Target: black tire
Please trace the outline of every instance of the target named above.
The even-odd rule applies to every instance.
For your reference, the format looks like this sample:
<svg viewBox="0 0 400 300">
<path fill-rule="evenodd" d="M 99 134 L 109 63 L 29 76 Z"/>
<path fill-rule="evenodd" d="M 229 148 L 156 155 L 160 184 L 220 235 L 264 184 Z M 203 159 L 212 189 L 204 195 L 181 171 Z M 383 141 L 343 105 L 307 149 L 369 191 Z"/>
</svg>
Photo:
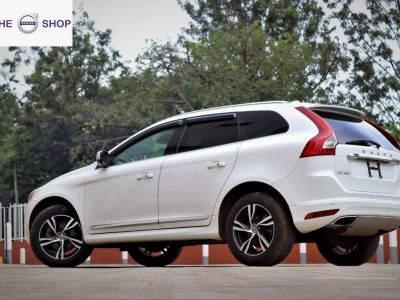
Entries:
<svg viewBox="0 0 400 300">
<path fill-rule="evenodd" d="M 179 256 L 182 250 L 181 246 L 177 244 L 148 244 L 144 245 L 136 245 L 131 247 L 128 252 L 133 259 L 138 263 L 147 267 L 162 267 L 170 264 L 174 262 Z"/>
<path fill-rule="evenodd" d="M 295 232 L 290 218 L 278 202 L 272 196 L 259 192 L 243 195 L 233 206 L 228 215 L 225 226 L 225 237 L 231 251 L 235 258 L 245 265 L 254 266 L 272 266 L 279 263 L 288 256 L 293 246 L 295 239 Z"/>
<path fill-rule="evenodd" d="M 92 247 L 86 244 L 83 239 L 82 229 L 78 218 L 73 210 L 63 205 L 54 205 L 43 210 L 33 221 L 30 231 L 30 241 L 33 252 L 40 261 L 50 267 L 74 267 L 82 263 L 88 258 L 92 251 Z"/>
<path fill-rule="evenodd" d="M 379 243 L 379 236 L 372 236 L 368 237 L 337 237 L 331 241 L 317 241 L 317 246 L 322 256 L 329 262 L 335 265 L 340 266 L 358 266 L 363 264 L 367 262 L 373 255 L 376 251 Z"/>
</svg>

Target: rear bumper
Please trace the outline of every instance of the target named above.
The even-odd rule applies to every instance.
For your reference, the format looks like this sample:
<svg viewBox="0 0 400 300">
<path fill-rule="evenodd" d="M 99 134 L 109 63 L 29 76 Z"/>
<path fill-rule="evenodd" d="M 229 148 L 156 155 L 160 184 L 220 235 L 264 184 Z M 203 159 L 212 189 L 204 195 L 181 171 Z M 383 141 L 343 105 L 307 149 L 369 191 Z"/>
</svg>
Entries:
<svg viewBox="0 0 400 300">
<path fill-rule="evenodd" d="M 400 226 L 400 195 L 368 192 L 356 192 L 347 190 L 340 182 L 337 177 L 335 156 L 322 156 L 300 159 L 292 173 L 287 177 L 273 185 L 282 195 L 288 203 L 293 218 L 294 224 L 301 233 L 308 233 L 319 229 L 328 226 L 332 227 L 337 220 L 342 217 L 352 216 L 357 217 L 354 223 L 349 225 L 345 234 L 362 235 L 369 235 L 374 234 L 379 231 L 389 231 Z M 305 217 L 308 213 L 327 210 L 340 209 L 335 215 L 306 220 Z M 372 190 L 374 186 L 380 187 L 381 182 L 377 181 L 365 183 L 370 185 L 367 187 Z"/>
<path fill-rule="evenodd" d="M 291 206 L 290 208 L 296 228 L 302 233 L 308 233 L 319 229 L 325 227 L 332 229 L 343 235 L 355 235 L 366 236 L 375 234 L 379 232 L 385 232 L 393 230 L 400 227 L 400 199 L 387 200 L 383 200 L 379 197 L 378 199 L 353 198 L 345 199 L 331 199 L 328 201 Z M 305 220 L 307 213 L 331 209 L 340 209 L 335 215 Z M 338 220 L 349 217 L 354 217 L 352 222 L 341 222 Z"/>
<path fill-rule="evenodd" d="M 400 218 L 391 217 L 369 216 L 344 216 L 335 221 L 326 227 L 341 235 L 358 236 L 369 236 L 382 233 L 391 231 L 399 227 L 400 227 Z"/>
</svg>

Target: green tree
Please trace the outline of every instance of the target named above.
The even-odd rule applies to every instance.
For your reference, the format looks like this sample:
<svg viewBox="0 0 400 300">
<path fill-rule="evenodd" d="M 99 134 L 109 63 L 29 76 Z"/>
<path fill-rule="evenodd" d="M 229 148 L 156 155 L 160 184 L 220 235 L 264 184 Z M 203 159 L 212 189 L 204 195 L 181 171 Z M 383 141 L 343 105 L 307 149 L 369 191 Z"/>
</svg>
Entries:
<svg viewBox="0 0 400 300">
<path fill-rule="evenodd" d="M 8 84 L 2 84 L 0 87 L 0 168 L 1 172 L 0 179 L 0 191 L 5 190 L 13 191 L 13 169 L 15 162 L 14 158 L 15 154 L 14 131 L 20 116 L 20 110 L 17 102 L 17 98 L 14 93 L 10 88 Z"/>
<path fill-rule="evenodd" d="M 344 92 L 342 100 L 349 105 L 363 108 L 372 117 L 386 124 L 393 129 L 398 128 L 398 119 L 396 115 L 400 109 L 400 2 L 393 0 L 368 0 L 364 1 L 340 0 L 338 1 L 326 1 L 332 12 L 331 17 L 339 21 L 346 37 L 352 66 L 348 76 L 347 85 L 348 92 Z"/>
<path fill-rule="evenodd" d="M 279 0 L 233 0 L 229 1 L 217 0 L 197 0 L 195 5 L 193 1 L 183 0 L 178 0 L 183 9 L 187 12 L 192 19 L 191 29 L 201 35 L 210 33 L 216 29 L 227 31 L 233 31 L 240 27 L 247 27 L 252 25 L 256 22 L 262 27 L 266 35 L 275 40 L 283 39 L 288 35 L 294 36 L 296 40 L 304 41 L 315 44 L 320 37 L 330 38 L 328 36 L 331 31 L 323 10 L 316 0 L 300 0 L 296 1 L 290 0 L 285 1 Z"/>
<path fill-rule="evenodd" d="M 22 198 L 26 199 L 27 194 L 34 187 L 93 159 L 93 153 L 87 153 L 91 143 L 98 144 L 98 140 L 103 140 L 111 136 L 110 129 L 105 130 L 103 125 L 107 120 L 107 109 L 117 104 L 112 102 L 105 95 L 109 85 L 110 78 L 127 73 L 118 52 L 110 47 L 111 37 L 111 30 L 97 31 L 85 12 L 74 27 L 73 47 L 31 48 L 31 55 L 34 59 L 34 71 L 24 80 L 29 87 L 20 103 L 21 118 L 14 128 L 14 137 L 16 147 L 14 151 L 14 160 L 18 162 L 17 168 L 21 179 Z M 21 61 L 21 51 L 17 48 L 10 50 L 15 51 L 14 60 L 9 60 L 5 65 L 15 68 Z"/>
<path fill-rule="evenodd" d="M 70 152 L 70 159 L 76 162 L 74 166 L 82 166 L 93 160 L 96 152 L 101 149 L 108 149 L 129 136 L 165 116 L 162 105 L 153 101 L 147 88 L 149 84 L 145 76 L 139 77 L 131 75 L 116 78 L 112 78 L 108 86 L 100 88 L 96 97 L 96 101 L 90 103 L 89 114 L 89 118 L 80 118 L 83 125 L 81 126 L 79 139 Z"/>
<path fill-rule="evenodd" d="M 218 1 L 198 0 L 196 7 L 192 1 L 178 1 L 193 19 L 191 25 L 175 44 L 171 43 L 161 44 L 152 42 L 147 50 L 137 58 L 140 74 L 151 74 L 154 83 L 153 96 L 166 103 L 166 110 L 170 111 L 172 107 L 190 110 L 213 106 L 252 101 L 287 100 L 328 101 L 339 83 L 337 76 L 340 70 L 347 68 L 347 59 L 343 55 L 340 43 L 330 37 L 331 30 L 322 9 L 316 2 L 311 0 L 297 1 Z"/>
</svg>

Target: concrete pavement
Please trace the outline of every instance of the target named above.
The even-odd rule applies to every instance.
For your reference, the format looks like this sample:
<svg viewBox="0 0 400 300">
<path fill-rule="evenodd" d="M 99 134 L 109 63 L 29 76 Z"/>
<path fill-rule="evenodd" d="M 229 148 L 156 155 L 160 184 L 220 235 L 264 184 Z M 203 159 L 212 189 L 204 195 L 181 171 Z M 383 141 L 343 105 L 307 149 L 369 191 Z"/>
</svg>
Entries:
<svg viewBox="0 0 400 300">
<path fill-rule="evenodd" d="M 171 266 L 163 268 L 149 268 L 127 265 L 83 265 L 77 268 L 69 269 L 58 269 L 41 266 L 0 265 L 0 299 L 57 299 L 199 299 L 400 299 L 400 265 L 385 265 L 367 264 L 360 267 L 337 267 L 330 265 L 281 265 L 269 268 L 246 267 L 241 265 L 225 266 Z"/>
</svg>

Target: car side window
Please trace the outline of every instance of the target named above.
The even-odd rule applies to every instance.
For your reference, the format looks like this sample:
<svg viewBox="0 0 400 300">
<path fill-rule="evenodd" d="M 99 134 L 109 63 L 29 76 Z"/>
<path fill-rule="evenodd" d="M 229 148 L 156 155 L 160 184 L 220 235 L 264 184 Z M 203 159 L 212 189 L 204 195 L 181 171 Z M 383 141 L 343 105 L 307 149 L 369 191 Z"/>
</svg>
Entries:
<svg viewBox="0 0 400 300">
<path fill-rule="evenodd" d="M 176 129 L 174 128 L 170 128 L 158 132 L 144 138 L 125 149 L 114 157 L 113 162 L 114 165 L 118 165 L 131 162 L 152 158 L 162 156 L 169 153 L 168 146 L 173 136 Z"/>
<path fill-rule="evenodd" d="M 178 153 L 196 150 L 236 142 L 238 141 L 238 132 L 237 123 L 236 119 L 229 119 L 227 120 L 222 120 L 208 121 L 199 123 L 189 124 L 186 127 L 183 135 L 178 149 Z"/>
<path fill-rule="evenodd" d="M 250 111 L 246 112 L 239 112 L 240 134 L 241 140 L 245 140 L 268 136 L 281 133 L 288 132 L 289 126 L 286 120 L 280 115 L 276 112 L 272 111 Z"/>
</svg>

